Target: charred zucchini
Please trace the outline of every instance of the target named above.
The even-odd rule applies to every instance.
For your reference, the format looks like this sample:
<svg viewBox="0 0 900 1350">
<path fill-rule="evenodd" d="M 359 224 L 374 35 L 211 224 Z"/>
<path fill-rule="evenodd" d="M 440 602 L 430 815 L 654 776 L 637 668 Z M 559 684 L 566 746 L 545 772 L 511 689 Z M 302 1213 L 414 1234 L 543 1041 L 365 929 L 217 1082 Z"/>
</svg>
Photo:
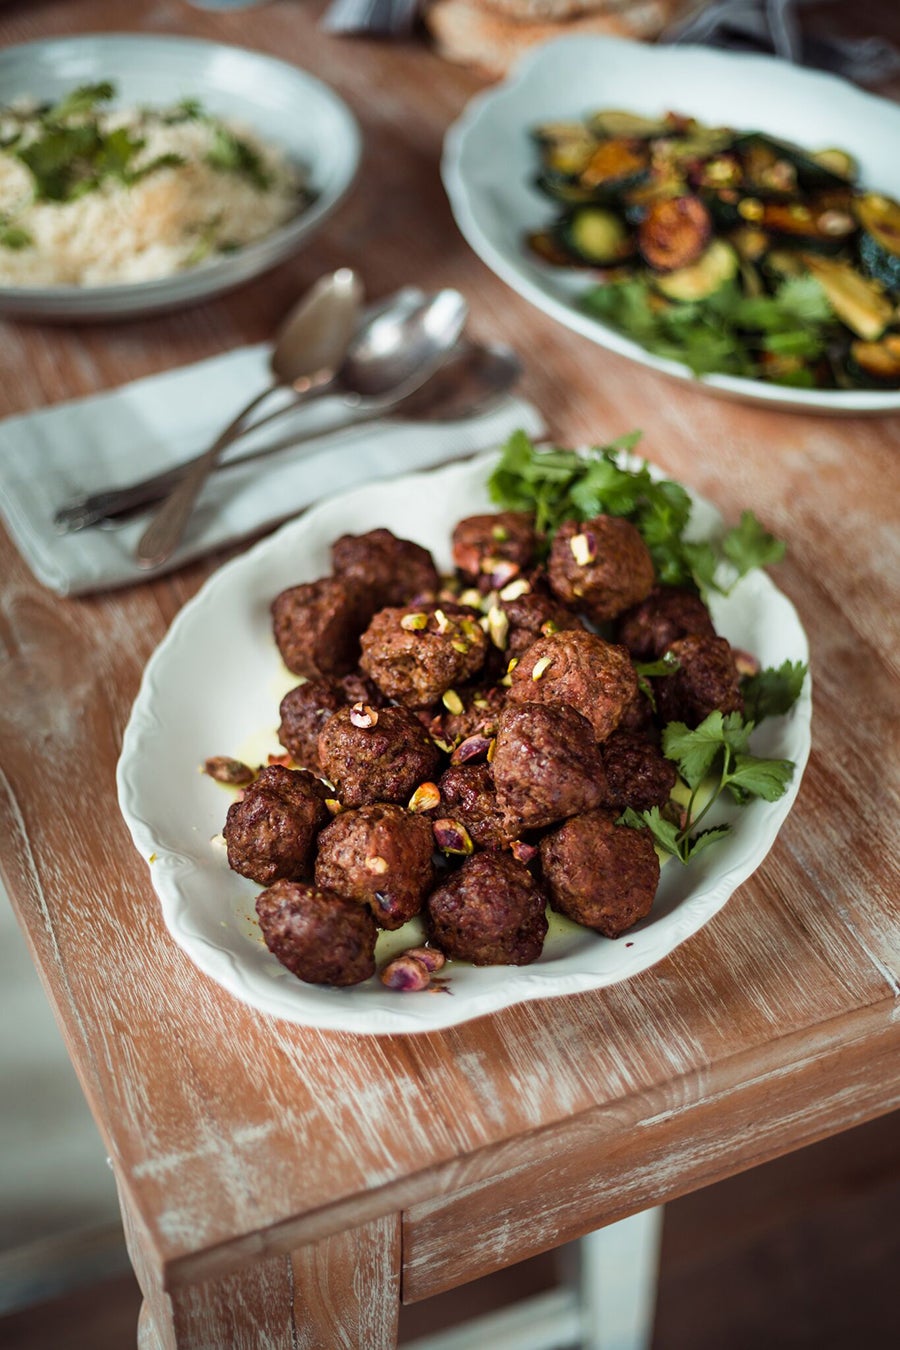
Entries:
<svg viewBox="0 0 900 1350">
<path fill-rule="evenodd" d="M 805 202 L 797 201 L 788 203 L 764 202 L 761 227 L 784 240 L 795 241 L 805 247 L 827 254 L 835 254 L 841 251 L 847 239 L 856 232 L 856 221 L 850 211 L 826 204 L 820 205 L 814 198 Z"/>
<path fill-rule="evenodd" d="M 706 248 L 712 233 L 712 222 L 708 209 L 698 197 L 687 195 L 658 202 L 652 205 L 638 227 L 638 249 L 645 260 L 655 271 L 668 272 L 683 269 L 697 261 Z"/>
<path fill-rule="evenodd" d="M 758 131 L 738 137 L 734 147 L 741 155 L 747 174 L 760 193 L 792 194 L 797 185 L 807 190 L 815 191 L 846 185 L 849 180 L 844 173 L 834 171 L 828 164 L 826 159 L 819 158 L 793 143 Z"/>
<path fill-rule="evenodd" d="M 664 121 L 644 117 L 627 111 L 617 110 L 601 110 L 591 115 L 588 121 L 589 128 L 599 138 L 622 138 L 647 139 L 666 134 L 667 126 Z"/>
<path fill-rule="evenodd" d="M 860 258 L 867 273 L 877 281 L 895 290 L 900 289 L 900 204 L 884 195 L 871 193 L 858 198 L 855 203 L 855 212 L 863 232 L 859 244 Z"/>
<path fill-rule="evenodd" d="M 601 267 L 609 267 L 621 262 L 633 253 L 633 243 L 623 220 L 612 211 L 594 206 L 577 208 L 559 227 L 560 245 L 583 264 Z"/>
<path fill-rule="evenodd" d="M 555 266 L 579 266 L 579 260 L 575 259 L 561 243 L 556 233 L 548 230 L 530 232 L 526 237 L 527 245 L 531 252 L 543 262 Z"/>
<path fill-rule="evenodd" d="M 583 186 L 607 195 L 614 195 L 638 183 L 646 176 L 649 166 L 649 152 L 644 142 L 621 138 L 602 141 L 597 144 L 580 174 L 580 181 Z"/>
<path fill-rule="evenodd" d="M 854 341 L 850 348 L 850 364 L 854 371 L 859 373 L 876 383 L 894 386 L 900 385 L 900 334 L 888 334 L 878 342 Z"/>
<path fill-rule="evenodd" d="M 819 282 L 836 314 L 853 333 L 867 342 L 874 342 L 881 337 L 893 317 L 893 307 L 879 283 L 863 276 L 847 263 L 806 253 L 801 256 L 808 269 Z"/>
<path fill-rule="evenodd" d="M 653 284 L 667 299 L 683 302 L 700 301 L 708 299 L 736 277 L 739 267 L 738 257 L 733 248 L 723 240 L 715 239 L 697 261 L 691 265 L 656 277 Z"/>
</svg>

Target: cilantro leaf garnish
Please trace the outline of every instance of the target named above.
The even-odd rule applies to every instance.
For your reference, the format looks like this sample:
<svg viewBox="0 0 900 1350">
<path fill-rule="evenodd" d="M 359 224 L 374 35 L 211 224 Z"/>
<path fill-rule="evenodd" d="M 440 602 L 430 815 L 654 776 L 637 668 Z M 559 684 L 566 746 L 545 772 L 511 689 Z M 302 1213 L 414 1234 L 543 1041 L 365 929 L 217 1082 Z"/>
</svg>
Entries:
<svg viewBox="0 0 900 1350">
<path fill-rule="evenodd" d="M 7 218 L 0 216 L 0 246 L 14 250 L 20 250 L 30 246 L 34 243 L 33 238 L 27 230 L 13 223 Z"/>
<path fill-rule="evenodd" d="M 247 178 L 254 186 L 261 190 L 265 190 L 271 185 L 271 178 L 264 168 L 262 158 L 250 144 L 220 124 L 213 124 L 214 134 L 214 142 L 206 157 L 206 162 L 215 169 L 235 173 Z"/>
<path fill-rule="evenodd" d="M 767 717 L 783 715 L 793 706 L 800 694 L 808 668 L 804 662 L 786 660 L 779 668 L 766 668 L 741 680 L 741 689 L 745 706 L 745 717 L 757 724 Z"/>
<path fill-rule="evenodd" d="M 689 541 L 685 536 L 691 513 L 691 498 L 683 486 L 671 480 L 654 481 L 646 463 L 626 468 L 617 462 L 618 452 L 633 450 L 641 433 L 633 433 L 583 454 L 563 449 L 538 450 L 524 432 L 518 431 L 511 436 L 487 485 L 492 498 L 502 509 L 534 512 L 537 532 L 549 541 L 561 523 L 568 519 L 583 520 L 599 514 L 622 516 L 634 523 L 649 549 L 660 583 L 695 588 L 704 594 L 715 589 L 725 594 L 748 569 L 779 560 L 785 548 L 759 524 L 752 512 L 744 512 L 739 525 L 723 533 L 719 540 Z M 727 564 L 728 578 L 724 575 L 723 564 Z"/>
<path fill-rule="evenodd" d="M 629 808 L 622 816 L 623 823 L 636 828 L 649 828 L 656 843 L 685 864 L 702 849 L 728 833 L 729 827 L 724 824 L 699 830 L 700 823 L 724 791 L 742 805 L 754 796 L 772 802 L 783 796 L 796 768 L 791 760 L 766 759 L 753 755 L 748 748 L 753 725 L 738 713 L 724 714 L 716 710 L 692 730 L 682 723 L 670 723 L 663 731 L 662 746 L 664 754 L 676 764 L 680 777 L 691 791 L 682 822 L 676 825 L 661 814 L 658 808 L 641 812 Z M 701 808 L 697 805 L 702 795 L 708 797 Z"/>
</svg>

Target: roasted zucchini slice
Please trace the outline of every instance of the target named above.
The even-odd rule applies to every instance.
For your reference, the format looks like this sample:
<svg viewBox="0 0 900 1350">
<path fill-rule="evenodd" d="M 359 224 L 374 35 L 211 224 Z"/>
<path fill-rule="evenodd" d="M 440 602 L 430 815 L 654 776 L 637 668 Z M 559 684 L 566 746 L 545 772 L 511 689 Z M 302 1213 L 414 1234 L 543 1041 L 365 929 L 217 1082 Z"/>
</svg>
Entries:
<svg viewBox="0 0 900 1350">
<path fill-rule="evenodd" d="M 791 240 L 823 253 L 838 253 L 844 246 L 848 238 L 856 232 L 857 224 L 851 211 L 828 205 L 821 205 L 815 200 L 810 198 L 807 202 L 797 201 L 786 203 L 769 201 L 764 203 L 761 224 L 762 228 L 785 240 Z"/>
<path fill-rule="evenodd" d="M 653 285 L 668 299 L 681 302 L 700 301 L 708 299 L 737 276 L 739 265 L 738 256 L 733 248 L 723 240 L 715 238 L 698 260 L 691 265 L 653 278 Z"/>
<path fill-rule="evenodd" d="M 815 191 L 846 185 L 848 180 L 844 174 L 835 172 L 824 162 L 794 143 L 758 131 L 738 136 L 733 147 L 740 153 L 749 179 L 760 194 L 793 195 L 797 185 L 804 189 Z"/>
<path fill-rule="evenodd" d="M 808 269 L 819 282 L 836 314 L 851 331 L 866 342 L 874 342 L 881 337 L 893 317 L 893 306 L 878 282 L 865 277 L 846 262 L 804 253 L 802 259 Z"/>
<path fill-rule="evenodd" d="M 555 232 L 550 230 L 532 231 L 526 237 L 526 242 L 529 250 L 543 262 L 555 266 L 579 266 L 579 260 L 575 259 L 563 245 Z"/>
<path fill-rule="evenodd" d="M 704 203 L 697 196 L 685 195 L 652 204 L 638 228 L 638 248 L 646 263 L 656 271 L 669 272 L 685 268 L 697 261 L 706 248 L 712 233 L 712 219 Z"/>
<path fill-rule="evenodd" d="M 620 263 L 634 252 L 634 244 L 623 220 L 612 211 L 597 206 L 588 206 L 577 209 L 559 225 L 559 237 L 562 247 L 583 264 L 600 267 L 608 267 Z"/>
<path fill-rule="evenodd" d="M 644 142 L 621 138 L 599 141 L 580 174 L 581 186 L 604 192 L 608 195 L 617 193 L 640 182 L 648 172 L 650 162 L 648 149 Z"/>
<path fill-rule="evenodd" d="M 858 371 L 871 380 L 881 384 L 896 386 L 900 385 L 900 334 L 895 333 L 884 336 L 879 342 L 854 341 L 850 348 L 850 363 L 854 373 Z"/>
<path fill-rule="evenodd" d="M 895 290 L 900 289 L 900 204 L 882 194 L 870 193 L 857 198 L 854 204 L 855 213 L 863 231 L 859 245 L 860 258 L 867 273 L 877 281 Z"/>
<path fill-rule="evenodd" d="M 663 120 L 644 117 L 627 111 L 609 109 L 593 113 L 588 120 L 588 126 L 597 137 L 616 138 L 650 139 L 667 133 L 667 124 Z"/>
<path fill-rule="evenodd" d="M 858 177 L 858 163 L 846 150 L 830 147 L 812 153 L 810 157 L 818 165 L 824 168 L 838 178 L 848 183 L 854 183 Z"/>
<path fill-rule="evenodd" d="M 593 202 L 597 199 L 597 191 L 582 186 L 578 178 L 567 175 L 553 174 L 546 171 L 534 180 L 535 187 L 553 200 L 569 206 Z"/>
</svg>

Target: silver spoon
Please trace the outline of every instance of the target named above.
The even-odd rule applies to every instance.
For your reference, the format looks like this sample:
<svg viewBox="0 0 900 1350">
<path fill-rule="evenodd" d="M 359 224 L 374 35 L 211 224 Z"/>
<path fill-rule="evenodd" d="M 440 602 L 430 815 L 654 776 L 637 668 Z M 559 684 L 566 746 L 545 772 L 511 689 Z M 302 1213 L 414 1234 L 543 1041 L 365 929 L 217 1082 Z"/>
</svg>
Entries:
<svg viewBox="0 0 900 1350">
<path fill-rule="evenodd" d="M 508 392 L 522 375 L 522 364 L 514 351 L 505 345 L 492 343 L 483 345 L 463 338 L 443 364 L 420 388 L 400 399 L 359 400 L 338 425 L 289 433 L 276 441 L 234 456 L 216 466 L 217 473 L 248 464 L 354 426 L 381 419 L 421 422 L 449 422 L 473 418 L 487 411 Z M 77 521 L 67 526 L 70 531 L 94 526 L 114 530 L 148 509 L 174 488 L 184 470 L 179 466 L 127 487 L 86 498 Z"/>
<path fill-rule="evenodd" d="M 139 541 L 135 555 L 140 566 L 149 568 L 167 559 L 179 541 L 202 485 L 227 446 L 242 433 L 252 413 L 279 390 L 290 390 L 300 399 L 327 382 L 341 363 L 357 326 L 362 300 L 362 284 L 353 269 L 343 268 L 319 280 L 291 311 L 277 333 L 270 360 L 273 381 L 241 410 L 204 453 L 196 457 Z"/>
<path fill-rule="evenodd" d="M 126 484 L 85 493 L 61 505 L 54 514 L 54 524 L 61 533 L 76 532 L 126 511 L 130 512 L 153 505 L 171 492 L 196 460 L 203 459 L 204 451 L 175 465 L 169 469 Z M 283 420 L 293 412 L 299 402 L 296 395 L 263 416 L 251 419 L 250 414 L 253 405 L 248 405 L 231 424 L 229 447 L 236 441 L 277 420 Z M 399 316 L 408 316 L 425 297 L 423 291 L 413 287 L 405 287 L 396 293 L 369 306 L 364 315 L 358 316 L 357 326 L 389 311 Z M 280 331 L 281 336 L 292 337 L 296 332 L 292 321 L 297 314 L 296 309 Z M 281 383 L 275 383 L 259 399 L 285 387 Z M 314 297 L 307 296 L 297 308 L 302 311 Z M 270 366 L 277 360 L 282 365 L 282 360 L 273 350 Z M 215 469 L 226 467 L 231 460 L 223 462 L 220 457 Z M 280 347 L 280 336 L 276 335 L 276 347 Z M 347 347 L 353 334 L 347 337 Z"/>
<path fill-rule="evenodd" d="M 409 395 L 423 384 L 447 358 L 462 333 L 467 311 L 466 302 L 456 290 L 446 290 L 411 304 L 406 314 L 387 309 L 362 325 L 348 347 L 343 361 L 328 367 L 323 364 L 309 375 L 302 389 L 294 380 L 298 403 L 333 393 L 341 393 L 351 405 L 359 399 Z M 222 451 L 214 446 L 196 461 L 143 533 L 134 557 L 142 568 L 152 568 L 168 560 L 180 540 L 198 494 Z"/>
</svg>

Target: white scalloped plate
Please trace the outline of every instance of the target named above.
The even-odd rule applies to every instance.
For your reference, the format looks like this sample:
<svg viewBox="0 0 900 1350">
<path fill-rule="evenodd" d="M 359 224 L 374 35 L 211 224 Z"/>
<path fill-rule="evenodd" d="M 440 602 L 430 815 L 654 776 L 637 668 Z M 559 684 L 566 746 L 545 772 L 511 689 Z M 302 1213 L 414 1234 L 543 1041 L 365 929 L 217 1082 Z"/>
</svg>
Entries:
<svg viewBox="0 0 900 1350">
<path fill-rule="evenodd" d="M 442 164 L 443 179 L 457 224 L 472 249 L 497 275 L 532 304 L 599 345 L 658 372 L 700 384 L 712 393 L 783 408 L 839 414 L 880 413 L 900 410 L 900 391 L 799 390 L 726 375 L 695 376 L 686 365 L 659 357 L 578 308 L 578 297 L 591 283 L 582 274 L 543 264 L 529 256 L 523 245 L 523 234 L 551 220 L 554 205 L 532 185 L 537 166 L 528 130 L 541 121 L 579 118 L 597 108 L 616 107 L 654 117 L 671 110 L 695 116 L 703 122 L 764 131 L 812 148 L 839 145 L 859 160 L 861 182 L 900 198 L 900 106 L 866 93 L 835 76 L 797 67 L 771 57 L 686 46 L 652 46 L 623 39 L 583 36 L 556 39 L 523 58 L 507 81 L 475 97 L 447 133 Z"/>
<path fill-rule="evenodd" d="M 264 947 L 255 921 L 254 902 L 260 887 L 228 870 L 223 846 L 210 842 L 221 832 L 230 796 L 198 769 L 210 754 L 246 755 L 269 747 L 277 752 L 278 699 L 291 684 L 271 635 L 269 605 L 280 589 L 328 572 L 330 542 L 340 534 L 385 526 L 431 548 L 440 566 L 449 567 L 449 531 L 462 516 L 490 507 L 484 483 L 496 456 L 489 454 L 433 472 L 372 484 L 329 499 L 217 572 L 180 613 L 149 663 L 127 727 L 118 768 L 119 803 L 137 849 L 150 864 L 151 878 L 171 934 L 199 967 L 241 1000 L 267 1013 L 306 1025 L 364 1034 L 408 1033 L 445 1028 L 523 1001 L 574 993 L 621 981 L 654 964 L 705 924 L 764 859 L 794 801 L 810 746 L 810 682 L 789 716 L 764 722 L 753 740 L 756 753 L 792 759 L 798 767 L 787 794 L 776 803 L 757 802 L 725 812 L 735 827 L 726 840 L 698 856 L 686 869 L 672 860 L 664 866 L 656 902 L 647 920 L 614 942 L 566 922 L 554 923 L 540 961 L 526 968 L 451 966 L 450 994 L 403 995 L 386 990 L 376 979 L 344 991 L 306 985 L 288 973 Z M 765 666 L 809 658 L 806 637 L 793 607 L 763 572 L 755 572 L 711 607 L 718 629 L 736 645 L 755 653 Z M 718 518 L 710 505 L 697 501 L 692 522 L 695 534 L 707 532 Z M 398 941 L 397 934 L 384 934 L 379 951 Z"/>
<path fill-rule="evenodd" d="M 307 170 L 309 184 L 318 195 L 309 207 L 266 236 L 228 255 L 161 279 L 125 284 L 30 287 L 0 286 L 0 315 L 38 319 L 90 321 L 127 319 L 211 299 L 258 276 L 299 250 L 340 203 L 356 176 L 361 143 L 357 122 L 343 101 L 323 83 L 300 68 L 244 48 L 178 36 L 147 34 L 91 34 L 45 40 L 9 47 L 0 53 L 0 105 L 25 95 L 53 101 L 82 84 L 113 80 L 119 104 L 167 105 L 186 97 L 197 97 L 210 112 L 242 122 Z"/>
</svg>

